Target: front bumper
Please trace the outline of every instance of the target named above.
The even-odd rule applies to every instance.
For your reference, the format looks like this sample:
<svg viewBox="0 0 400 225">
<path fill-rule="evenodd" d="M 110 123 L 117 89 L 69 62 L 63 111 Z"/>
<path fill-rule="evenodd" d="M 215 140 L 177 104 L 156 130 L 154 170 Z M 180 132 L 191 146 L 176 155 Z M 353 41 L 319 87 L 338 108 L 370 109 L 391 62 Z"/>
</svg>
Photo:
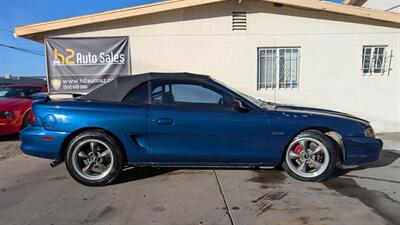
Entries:
<svg viewBox="0 0 400 225">
<path fill-rule="evenodd" d="M 345 149 L 344 165 L 357 165 L 362 163 L 371 162 L 378 160 L 381 151 L 383 146 L 383 141 L 377 138 L 359 137 L 343 137 L 343 141 Z"/>
<path fill-rule="evenodd" d="M 70 133 L 66 132 L 49 131 L 41 127 L 29 126 L 21 131 L 20 133 L 21 147 L 21 151 L 26 154 L 39 157 L 44 158 L 55 160 L 62 160 L 63 157 L 61 153 L 62 145 L 65 139 Z"/>
<path fill-rule="evenodd" d="M 17 121 L 0 121 L 0 136 L 15 134 L 17 134 L 19 132 L 20 128 L 20 124 L 17 123 Z"/>
</svg>

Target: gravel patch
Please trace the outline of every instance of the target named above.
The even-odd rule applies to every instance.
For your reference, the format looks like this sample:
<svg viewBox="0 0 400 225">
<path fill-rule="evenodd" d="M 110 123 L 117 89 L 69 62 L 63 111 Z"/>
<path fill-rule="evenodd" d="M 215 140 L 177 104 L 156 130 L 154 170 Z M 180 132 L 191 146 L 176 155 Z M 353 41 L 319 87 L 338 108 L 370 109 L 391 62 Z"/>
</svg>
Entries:
<svg viewBox="0 0 400 225">
<path fill-rule="evenodd" d="M 6 137 L 4 138 L 0 138 L 0 161 L 16 156 L 20 154 L 21 154 L 20 147 L 20 142 L 17 137 Z"/>
</svg>

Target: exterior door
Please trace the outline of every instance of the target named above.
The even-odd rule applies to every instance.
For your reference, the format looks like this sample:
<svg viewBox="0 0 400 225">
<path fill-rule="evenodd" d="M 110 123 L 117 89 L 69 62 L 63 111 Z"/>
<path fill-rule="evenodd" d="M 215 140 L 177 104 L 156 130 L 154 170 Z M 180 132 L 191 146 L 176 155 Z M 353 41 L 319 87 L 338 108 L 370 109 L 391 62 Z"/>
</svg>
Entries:
<svg viewBox="0 0 400 225">
<path fill-rule="evenodd" d="M 267 162 L 267 120 L 264 114 L 257 110 L 246 112 L 240 112 L 232 109 L 234 96 L 206 84 L 189 81 L 159 81 L 152 81 L 151 90 L 151 104 L 148 115 L 148 139 L 153 162 L 179 164 L 220 165 L 232 165 Z"/>
</svg>

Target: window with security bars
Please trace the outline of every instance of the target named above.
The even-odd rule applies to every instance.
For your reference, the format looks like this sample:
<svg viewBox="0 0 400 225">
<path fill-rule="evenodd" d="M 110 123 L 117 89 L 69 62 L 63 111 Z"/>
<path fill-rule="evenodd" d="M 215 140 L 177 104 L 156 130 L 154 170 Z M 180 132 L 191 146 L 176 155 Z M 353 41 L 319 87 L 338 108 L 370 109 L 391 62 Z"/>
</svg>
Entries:
<svg viewBox="0 0 400 225">
<path fill-rule="evenodd" d="M 258 48 L 258 89 L 291 88 L 297 88 L 299 84 L 299 77 L 300 55 L 300 48 L 289 47 L 291 48 Z"/>
<path fill-rule="evenodd" d="M 364 75 L 371 74 L 384 74 L 386 71 L 386 67 L 387 59 L 391 57 L 390 56 L 388 57 L 386 53 L 386 46 L 364 46 L 363 48 L 362 61 L 362 70 L 364 74 Z"/>
</svg>

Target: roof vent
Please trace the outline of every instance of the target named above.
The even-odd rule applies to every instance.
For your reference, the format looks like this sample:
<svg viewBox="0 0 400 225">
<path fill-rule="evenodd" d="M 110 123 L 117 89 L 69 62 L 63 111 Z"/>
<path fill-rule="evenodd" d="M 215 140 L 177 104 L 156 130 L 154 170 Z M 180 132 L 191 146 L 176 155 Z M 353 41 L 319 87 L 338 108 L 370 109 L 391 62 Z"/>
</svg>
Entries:
<svg viewBox="0 0 400 225">
<path fill-rule="evenodd" d="M 246 31 L 247 29 L 247 13 L 244 11 L 235 11 L 237 12 L 232 12 L 232 30 L 235 31 Z"/>
</svg>

